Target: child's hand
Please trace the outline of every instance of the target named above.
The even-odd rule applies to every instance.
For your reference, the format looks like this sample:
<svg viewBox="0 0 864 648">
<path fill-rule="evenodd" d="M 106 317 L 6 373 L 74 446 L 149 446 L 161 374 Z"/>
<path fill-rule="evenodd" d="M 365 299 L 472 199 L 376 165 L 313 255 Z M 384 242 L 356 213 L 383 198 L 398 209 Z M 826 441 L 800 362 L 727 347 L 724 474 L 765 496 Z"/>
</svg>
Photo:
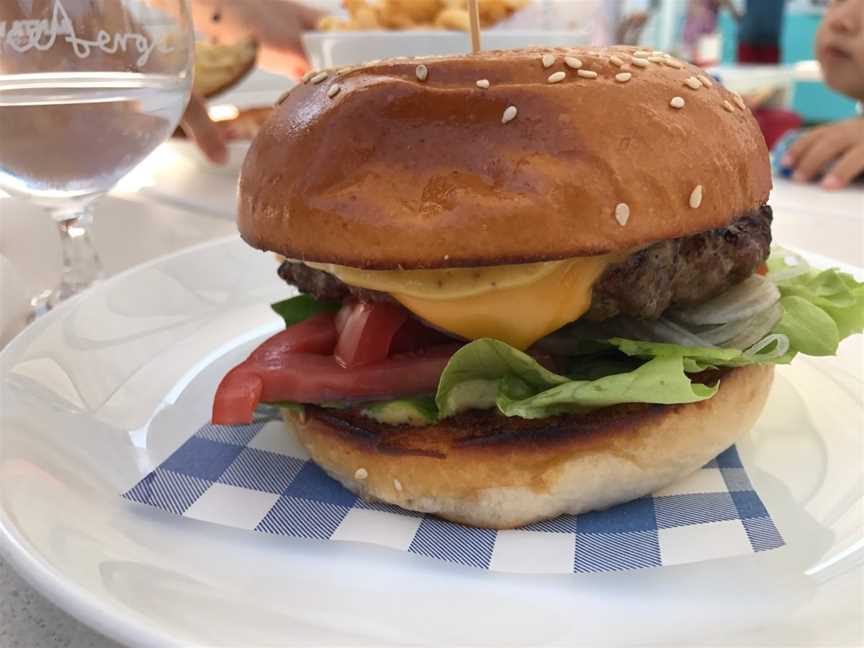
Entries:
<svg viewBox="0 0 864 648">
<path fill-rule="evenodd" d="M 835 190 L 845 187 L 860 174 L 864 173 L 864 118 L 853 119 L 813 129 L 800 138 L 791 146 L 781 162 L 782 165 L 794 170 L 793 179 L 800 182 L 813 181 L 825 171 L 821 184 L 824 189 Z"/>
<path fill-rule="evenodd" d="M 181 122 L 181 126 L 184 132 L 191 140 L 195 142 L 201 151 L 212 163 L 221 165 L 226 163 L 228 154 L 223 134 L 209 117 L 204 99 L 192 94 Z"/>
</svg>

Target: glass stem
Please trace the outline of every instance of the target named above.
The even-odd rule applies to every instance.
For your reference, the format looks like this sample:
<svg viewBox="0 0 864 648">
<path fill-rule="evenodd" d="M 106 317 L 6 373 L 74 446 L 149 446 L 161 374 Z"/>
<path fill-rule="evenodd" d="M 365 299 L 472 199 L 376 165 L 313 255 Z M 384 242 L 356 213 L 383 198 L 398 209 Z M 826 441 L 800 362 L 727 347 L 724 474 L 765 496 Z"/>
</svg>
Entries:
<svg viewBox="0 0 864 648">
<path fill-rule="evenodd" d="M 51 214 L 57 225 L 61 241 L 63 265 L 61 283 L 54 292 L 54 303 L 67 298 L 85 289 L 102 276 L 102 265 L 89 232 L 92 221 L 91 205 L 87 204 L 70 210 L 51 210 Z"/>
</svg>

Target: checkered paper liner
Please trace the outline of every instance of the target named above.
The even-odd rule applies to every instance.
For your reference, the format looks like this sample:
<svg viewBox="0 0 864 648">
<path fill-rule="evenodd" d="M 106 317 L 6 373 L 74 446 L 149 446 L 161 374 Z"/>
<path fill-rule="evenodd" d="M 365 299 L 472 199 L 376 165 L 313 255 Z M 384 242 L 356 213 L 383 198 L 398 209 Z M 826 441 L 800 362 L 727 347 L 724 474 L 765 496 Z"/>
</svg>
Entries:
<svg viewBox="0 0 864 648">
<path fill-rule="evenodd" d="M 510 531 L 471 528 L 385 504 L 365 502 L 348 491 L 316 465 L 281 421 L 268 416 L 249 425 L 233 426 L 204 425 L 157 468 L 122 496 L 186 518 L 271 534 L 312 539 L 371 543 L 464 565 L 501 572 L 555 573 L 598 572 L 673 565 L 754 553 L 779 547 L 785 544 L 748 477 L 734 446 L 688 477 L 653 495 L 600 512 L 565 516 Z"/>
</svg>

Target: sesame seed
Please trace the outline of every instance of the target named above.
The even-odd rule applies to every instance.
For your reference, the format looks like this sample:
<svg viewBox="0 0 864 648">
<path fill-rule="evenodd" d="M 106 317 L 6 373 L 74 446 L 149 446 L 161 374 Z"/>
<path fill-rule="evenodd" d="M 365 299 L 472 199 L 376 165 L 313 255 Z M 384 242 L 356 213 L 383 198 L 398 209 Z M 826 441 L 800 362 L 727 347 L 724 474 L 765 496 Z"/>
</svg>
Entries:
<svg viewBox="0 0 864 648">
<path fill-rule="evenodd" d="M 742 98 L 740 94 L 737 93 L 733 93 L 733 98 L 735 102 L 735 103 L 741 110 L 745 110 L 746 109 L 746 105 Z"/>
<path fill-rule="evenodd" d="M 653 63 L 660 64 L 664 63 L 665 59 L 664 57 L 660 56 L 651 56 L 646 59 Z"/>
<path fill-rule="evenodd" d="M 394 479 L 393 484 L 394 484 L 394 488 L 398 491 L 402 491 L 403 490 L 403 486 L 400 480 L 398 479 Z"/>
<path fill-rule="evenodd" d="M 428 77 L 429 72 L 427 66 L 423 64 L 421 64 L 416 67 L 415 71 L 416 77 L 419 81 L 425 81 Z"/>
<path fill-rule="evenodd" d="M 565 65 L 573 69 L 579 70 L 583 66 L 583 62 L 578 58 L 568 56 L 564 58 Z"/>
<path fill-rule="evenodd" d="M 368 476 L 368 471 L 364 468 L 359 468 L 355 471 L 354 476 L 355 480 L 363 480 L 367 478 Z"/>
<path fill-rule="evenodd" d="M 628 72 L 623 72 L 615 75 L 615 80 L 620 83 L 625 83 L 632 79 L 632 74 Z"/>
<path fill-rule="evenodd" d="M 617 67 L 621 67 L 624 65 L 624 61 L 618 56 L 614 55 L 609 58 L 610 62 L 611 63 Z"/>
<path fill-rule="evenodd" d="M 301 82 L 304 83 L 308 82 L 310 79 L 318 73 L 316 70 L 311 70 L 307 72 L 301 77 Z"/>
<path fill-rule="evenodd" d="M 692 76 L 684 81 L 684 85 L 694 90 L 699 90 L 702 86 L 701 82 L 695 77 Z"/>
<path fill-rule="evenodd" d="M 551 84 L 558 83 L 562 81 L 566 78 L 566 72 L 560 71 L 552 74 L 548 77 L 547 82 Z"/>
<path fill-rule="evenodd" d="M 626 225 L 629 220 L 630 214 L 630 210 L 629 206 L 625 203 L 619 203 L 615 208 L 614 215 L 616 220 L 622 227 Z"/>
<path fill-rule="evenodd" d="M 598 73 L 594 71 L 579 69 L 576 74 L 580 77 L 588 79 L 595 79 L 598 77 Z"/>
<path fill-rule="evenodd" d="M 731 103 L 727 100 L 723 100 L 723 105 L 724 109 L 731 113 L 735 110 Z"/>
<path fill-rule="evenodd" d="M 696 77 L 704 87 L 712 88 L 714 84 L 712 80 L 707 76 L 703 74 Z"/>
<path fill-rule="evenodd" d="M 684 68 L 684 64 L 677 60 L 673 58 L 669 57 L 669 58 L 664 59 L 663 63 L 668 66 L 679 70 Z"/>
<path fill-rule="evenodd" d="M 328 88 L 327 95 L 330 99 L 334 97 L 340 92 L 341 88 L 341 86 L 337 84 L 333 84 Z"/>
<path fill-rule="evenodd" d="M 278 106 L 285 101 L 291 92 L 293 88 L 287 90 L 280 95 L 277 99 L 274 106 Z"/>
<path fill-rule="evenodd" d="M 541 56 L 541 62 L 544 68 L 548 68 L 552 66 L 555 62 L 556 58 L 553 54 L 548 53 Z"/>
<path fill-rule="evenodd" d="M 501 121 L 503 125 L 515 119 L 518 113 L 518 109 L 512 105 L 506 108 L 503 113 Z"/>
<path fill-rule="evenodd" d="M 686 103 L 684 99 L 680 95 L 672 98 L 670 102 L 670 107 L 677 109 L 681 109 L 685 107 Z"/>
<path fill-rule="evenodd" d="M 646 58 L 652 56 L 652 52 L 650 51 L 643 50 L 639 50 L 634 53 L 635 58 L 636 57 L 641 58 Z"/>
<path fill-rule="evenodd" d="M 652 53 L 653 56 L 664 57 L 669 56 L 666 52 L 658 50 L 654 50 Z"/>
<path fill-rule="evenodd" d="M 322 71 L 311 78 L 310 80 L 312 84 L 318 84 L 324 80 L 328 77 L 328 73 L 326 71 Z"/>
<path fill-rule="evenodd" d="M 635 57 L 631 60 L 633 65 L 641 68 L 646 68 L 651 64 L 648 60 L 644 58 Z"/>
<path fill-rule="evenodd" d="M 345 74 L 351 71 L 352 71 L 353 67 L 347 66 L 336 71 L 336 74 Z"/>
<path fill-rule="evenodd" d="M 490 82 L 486 79 L 481 79 L 476 81 L 475 85 L 479 88 L 484 89 L 488 89 L 490 86 Z"/>
<path fill-rule="evenodd" d="M 703 186 L 698 184 L 693 190 L 689 198 L 689 204 L 692 209 L 697 209 L 701 206 L 703 198 Z"/>
</svg>

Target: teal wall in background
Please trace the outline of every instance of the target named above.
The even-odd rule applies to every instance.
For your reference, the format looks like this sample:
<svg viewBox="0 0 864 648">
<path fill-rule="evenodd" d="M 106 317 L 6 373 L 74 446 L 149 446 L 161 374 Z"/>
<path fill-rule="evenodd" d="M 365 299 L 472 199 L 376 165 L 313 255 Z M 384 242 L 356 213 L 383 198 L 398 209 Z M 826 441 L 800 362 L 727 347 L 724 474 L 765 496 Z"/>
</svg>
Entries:
<svg viewBox="0 0 864 648">
<path fill-rule="evenodd" d="M 801 115 L 806 122 L 822 122 L 849 118 L 856 115 L 856 102 L 832 91 L 821 83 L 799 83 L 795 86 L 793 109 Z M 786 13 L 782 40 L 783 62 L 788 63 L 815 59 L 814 44 L 816 31 L 821 21 L 821 15 L 807 13 Z M 722 61 L 727 64 L 736 62 L 737 45 L 736 26 L 734 19 L 727 12 L 723 12 L 720 21 L 720 28 L 723 35 Z"/>
</svg>

